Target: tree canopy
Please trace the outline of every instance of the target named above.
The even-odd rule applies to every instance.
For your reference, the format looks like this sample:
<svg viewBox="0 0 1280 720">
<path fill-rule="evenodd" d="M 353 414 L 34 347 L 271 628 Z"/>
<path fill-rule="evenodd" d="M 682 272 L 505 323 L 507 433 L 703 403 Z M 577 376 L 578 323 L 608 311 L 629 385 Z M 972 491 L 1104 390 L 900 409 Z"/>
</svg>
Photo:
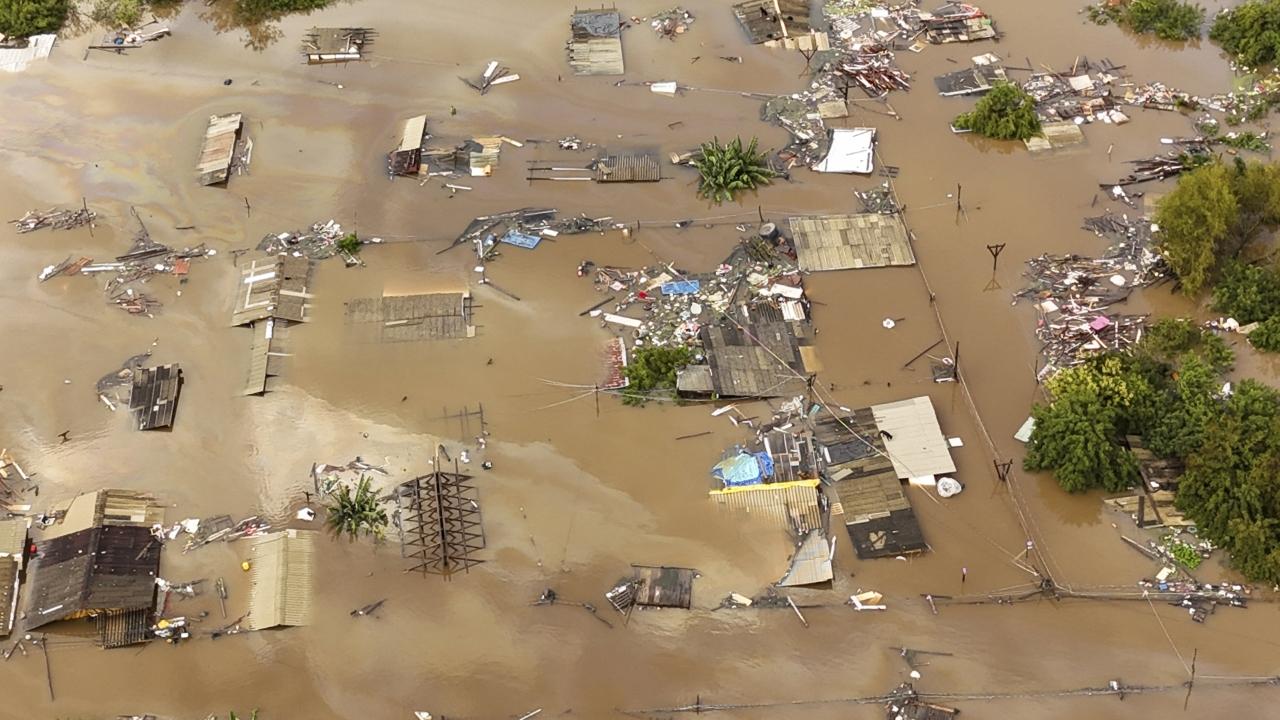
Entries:
<svg viewBox="0 0 1280 720">
<path fill-rule="evenodd" d="M 1216 16 L 1209 35 L 1212 40 L 1218 43 L 1239 62 L 1252 67 L 1275 64 L 1280 57 L 1280 0 L 1248 0 L 1238 6 L 1224 11 Z"/>
<path fill-rule="evenodd" d="M 656 392 L 667 392 L 674 395 L 677 379 L 677 372 L 692 361 L 694 353 L 686 346 L 645 346 L 635 350 L 624 371 L 625 375 L 629 382 L 623 393 L 624 404 L 641 405 Z"/>
<path fill-rule="evenodd" d="M 1215 270 L 1238 210 L 1236 199 L 1232 192 L 1226 167 L 1218 162 L 1182 174 L 1176 188 L 1159 203 L 1156 216 L 1161 235 L 1161 246 L 1170 265 L 1181 281 L 1183 289 L 1189 294 L 1195 294 L 1208 284 Z"/>
<path fill-rule="evenodd" d="M 1132 0 L 1117 2 L 1104 1 L 1089 7 L 1089 17 L 1098 24 L 1113 22 L 1138 33 L 1153 34 L 1162 39 L 1177 41 L 1199 38 L 1205 15 L 1204 9 L 1198 5 L 1178 0 Z"/>
<path fill-rule="evenodd" d="M 1221 373 L 1231 365 L 1232 354 L 1220 337 L 1206 332 L 1188 320 L 1163 320 L 1152 325 L 1133 352 L 1100 354 L 1079 366 L 1060 371 L 1046 382 L 1052 402 L 1033 408 L 1035 423 L 1024 464 L 1030 470 L 1051 470 L 1064 489 L 1075 492 L 1097 488 L 1119 492 L 1138 479 L 1133 459 L 1121 443 L 1125 435 L 1142 435 L 1146 446 L 1159 456 L 1182 459 L 1188 468 L 1176 492 L 1176 505 L 1196 523 L 1201 535 L 1227 551 L 1236 567 L 1253 581 L 1280 582 L 1280 444 L 1280 392 L 1253 380 L 1242 380 L 1231 393 L 1224 392 Z"/>
<path fill-rule="evenodd" d="M 70 5 L 69 0 L 0 0 L 0 34 L 12 37 L 28 37 L 33 35 L 58 32 L 66 20 Z"/>
<path fill-rule="evenodd" d="M 1233 163 L 1211 162 L 1181 174 L 1177 185 L 1158 205 L 1155 218 L 1160 230 L 1160 246 L 1187 294 L 1195 294 L 1212 283 L 1222 268 L 1226 266 L 1265 228 L 1275 229 L 1280 223 L 1280 166 L 1246 161 L 1237 158 Z"/>
<path fill-rule="evenodd" d="M 953 122 L 955 128 L 970 130 L 986 137 L 1004 140 L 1026 140 L 1040 133 L 1042 124 L 1035 110 L 1035 100 L 1019 87 L 1011 83 L 1004 82 L 998 84 L 977 102 L 974 110 L 957 116 Z"/>
</svg>

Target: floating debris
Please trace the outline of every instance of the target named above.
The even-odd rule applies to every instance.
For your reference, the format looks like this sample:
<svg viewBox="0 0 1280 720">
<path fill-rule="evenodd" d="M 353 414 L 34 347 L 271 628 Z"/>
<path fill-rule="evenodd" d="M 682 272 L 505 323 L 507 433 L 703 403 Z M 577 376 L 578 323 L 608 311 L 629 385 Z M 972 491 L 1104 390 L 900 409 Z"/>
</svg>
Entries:
<svg viewBox="0 0 1280 720">
<path fill-rule="evenodd" d="M 97 217 L 95 212 L 85 207 L 80 209 L 68 210 L 60 210 L 53 208 L 46 211 L 32 210 L 27 212 L 22 218 L 10 221 L 18 233 L 26 233 L 45 228 L 49 228 L 57 230 L 68 230 L 90 224 Z"/>
<path fill-rule="evenodd" d="M 269 234 L 258 244 L 257 250 L 272 254 L 286 254 L 316 260 L 323 260 L 340 254 L 348 266 L 359 265 L 361 260 L 353 254 L 339 247 L 339 242 L 346 236 L 341 225 L 332 219 L 325 222 L 319 222 L 312 225 L 309 230 Z M 361 243 L 379 243 L 379 239 L 375 238 Z"/>
<path fill-rule="evenodd" d="M 685 33 L 695 20 L 694 15 L 678 5 L 677 7 L 655 14 L 651 19 L 651 27 L 660 38 L 675 40 L 677 36 Z M 637 24 L 641 22 L 639 18 L 632 18 L 632 22 Z"/>
<path fill-rule="evenodd" d="M 502 66 L 498 61 L 494 60 L 489 62 L 485 69 L 475 81 L 465 78 L 459 78 L 466 84 L 484 96 L 492 86 L 513 82 L 520 79 L 520 75 L 510 72 L 508 67 Z"/>
</svg>

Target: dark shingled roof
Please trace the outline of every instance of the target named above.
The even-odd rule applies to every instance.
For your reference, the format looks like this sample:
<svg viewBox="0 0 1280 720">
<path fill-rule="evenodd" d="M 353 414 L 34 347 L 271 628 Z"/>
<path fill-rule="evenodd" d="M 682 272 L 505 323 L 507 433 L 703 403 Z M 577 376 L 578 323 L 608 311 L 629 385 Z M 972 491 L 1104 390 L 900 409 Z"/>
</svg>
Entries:
<svg viewBox="0 0 1280 720">
<path fill-rule="evenodd" d="M 37 543 L 37 556 L 31 566 L 27 603 L 28 628 L 36 628 L 55 621 L 88 613 L 112 610 L 131 610 L 151 608 L 155 600 L 155 579 L 158 575 L 161 547 L 152 537 L 148 527 L 106 526 L 92 528 Z"/>
</svg>

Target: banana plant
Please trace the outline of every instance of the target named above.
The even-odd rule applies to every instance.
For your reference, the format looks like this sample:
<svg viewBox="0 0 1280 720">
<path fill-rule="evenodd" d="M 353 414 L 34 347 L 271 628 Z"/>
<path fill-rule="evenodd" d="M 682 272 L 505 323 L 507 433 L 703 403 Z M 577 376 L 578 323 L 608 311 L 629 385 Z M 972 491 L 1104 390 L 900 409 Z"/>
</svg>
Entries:
<svg viewBox="0 0 1280 720">
<path fill-rule="evenodd" d="M 763 154 L 758 152 L 758 140 L 754 137 L 745 148 L 740 137 L 724 145 L 717 138 L 703 144 L 691 163 L 701 174 L 697 196 L 719 203 L 732 200 L 741 191 L 757 189 L 761 185 L 769 184 L 774 174 Z"/>
</svg>

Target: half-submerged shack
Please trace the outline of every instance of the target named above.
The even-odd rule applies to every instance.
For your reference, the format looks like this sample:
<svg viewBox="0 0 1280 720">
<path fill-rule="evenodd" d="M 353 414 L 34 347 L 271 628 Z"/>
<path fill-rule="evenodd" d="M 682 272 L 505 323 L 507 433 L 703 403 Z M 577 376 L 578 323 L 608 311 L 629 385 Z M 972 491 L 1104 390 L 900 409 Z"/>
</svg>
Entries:
<svg viewBox="0 0 1280 720">
<path fill-rule="evenodd" d="M 302 50 L 308 64 L 318 64 L 341 63 L 362 60 L 366 49 L 372 44 L 375 33 L 371 28 L 312 28 L 304 38 Z"/>
<path fill-rule="evenodd" d="M 204 137 L 197 168 L 200 185 L 204 186 L 226 184 L 233 169 L 238 169 L 247 164 L 252 145 L 243 134 L 244 122 L 242 113 L 231 113 L 211 116 Z"/>
<path fill-rule="evenodd" d="M 29 524 L 28 518 L 12 518 L 0 521 L 0 638 L 6 637 L 12 632 L 17 613 L 18 590 L 24 564 Z"/>
<path fill-rule="evenodd" d="M 283 255 L 252 258 L 241 270 L 232 317 L 232 326 L 243 326 L 270 318 L 291 322 L 306 322 L 312 296 L 310 291 L 315 262 L 306 258 Z"/>
<path fill-rule="evenodd" d="M 346 320 L 357 340 L 365 342 L 402 342 L 474 338 L 476 329 L 472 315 L 472 298 L 470 292 L 453 292 L 354 299 L 346 306 Z"/>
<path fill-rule="evenodd" d="M 928 477 L 956 471 L 948 444 L 939 427 L 930 397 L 921 397 L 854 410 L 843 415 L 823 417 L 815 423 L 815 437 L 822 446 L 827 479 L 831 482 L 837 499 L 832 508 L 832 516 L 841 516 L 858 556 L 865 559 L 902 555 L 926 551 L 928 546 L 902 485 L 903 480 L 927 481 Z"/>
<path fill-rule="evenodd" d="M 622 19 L 616 8 L 576 11 L 571 18 L 571 38 L 568 44 L 568 56 L 570 65 L 576 75 L 622 75 L 625 71 L 621 37 Z"/>
<path fill-rule="evenodd" d="M 812 350 L 812 328 L 808 323 L 779 320 L 766 320 L 744 324 L 722 322 L 703 327 L 699 333 L 707 363 L 687 366 L 677 374 L 677 390 L 682 396 L 716 396 L 726 398 L 790 397 L 805 391 L 810 365 L 817 365 Z"/>
<path fill-rule="evenodd" d="M 241 271 L 236 291 L 235 305 L 232 312 L 232 326 L 250 325 L 253 330 L 249 368 L 242 394 L 247 395 L 261 394 L 267 391 L 268 378 L 280 375 L 288 355 L 286 340 L 290 325 L 307 321 L 312 297 L 311 284 L 315 263 L 308 258 L 289 255 L 275 255 L 250 259 Z"/>
<path fill-rule="evenodd" d="M 26 607 L 27 630 L 38 628 L 58 621 L 97 617 L 97 632 L 104 647 L 117 647 L 146 641 L 152 620 L 162 545 L 152 536 L 151 525 L 163 522 L 163 510 L 149 495 L 123 490 L 102 490 L 74 498 L 65 508 L 54 513 L 62 518 L 35 541 L 35 554 L 30 571 Z"/>
<path fill-rule="evenodd" d="M 753 45 L 809 34 L 812 28 L 810 0 L 749 0 L 732 5 L 732 11 Z"/>
<path fill-rule="evenodd" d="M 399 146 L 388 154 L 388 171 L 391 176 L 414 176 L 418 174 L 421 168 L 423 150 L 430 136 L 427 131 L 427 115 L 419 115 L 404 121 L 401 132 L 401 141 Z"/>
</svg>

